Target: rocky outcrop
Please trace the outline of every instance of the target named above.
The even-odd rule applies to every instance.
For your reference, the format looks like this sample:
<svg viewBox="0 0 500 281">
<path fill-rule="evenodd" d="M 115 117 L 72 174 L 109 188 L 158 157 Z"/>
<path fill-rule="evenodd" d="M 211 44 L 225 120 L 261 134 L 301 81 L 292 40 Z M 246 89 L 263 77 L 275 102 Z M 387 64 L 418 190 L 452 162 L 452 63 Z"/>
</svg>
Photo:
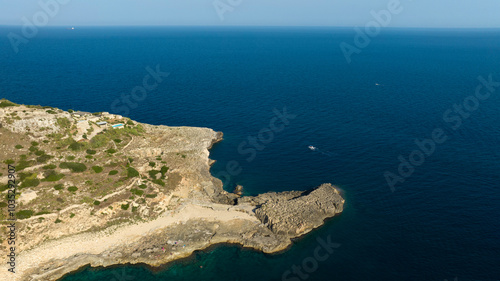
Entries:
<svg viewBox="0 0 500 281">
<path fill-rule="evenodd" d="M 233 193 L 234 193 L 239 196 L 242 196 L 243 194 L 243 186 L 239 185 L 237 185 L 234 190 Z"/>
<path fill-rule="evenodd" d="M 279 194 L 275 194 L 268 200 L 255 210 L 256 217 L 271 230 L 278 235 L 284 235 L 290 237 L 296 237 L 322 225 L 324 220 L 337 214 L 343 211 L 344 200 L 340 195 L 338 190 L 330 184 L 324 184 L 310 192 L 305 192 L 296 197 L 292 197 L 294 193 Z"/>
</svg>

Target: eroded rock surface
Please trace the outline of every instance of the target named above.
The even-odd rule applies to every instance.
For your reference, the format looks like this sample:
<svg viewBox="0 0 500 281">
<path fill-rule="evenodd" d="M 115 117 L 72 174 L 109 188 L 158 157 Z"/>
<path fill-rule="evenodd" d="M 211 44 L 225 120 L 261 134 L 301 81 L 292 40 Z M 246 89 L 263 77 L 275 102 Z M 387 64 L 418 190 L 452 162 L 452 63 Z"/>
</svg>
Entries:
<svg viewBox="0 0 500 281">
<path fill-rule="evenodd" d="M 309 193 L 305 192 L 296 197 L 291 197 L 292 193 L 286 195 L 277 193 L 255 210 L 256 217 L 276 234 L 292 237 L 303 234 L 323 224 L 324 219 L 331 217 L 343 211 L 344 199 L 340 196 L 339 191 L 330 184 L 324 184 Z"/>
</svg>

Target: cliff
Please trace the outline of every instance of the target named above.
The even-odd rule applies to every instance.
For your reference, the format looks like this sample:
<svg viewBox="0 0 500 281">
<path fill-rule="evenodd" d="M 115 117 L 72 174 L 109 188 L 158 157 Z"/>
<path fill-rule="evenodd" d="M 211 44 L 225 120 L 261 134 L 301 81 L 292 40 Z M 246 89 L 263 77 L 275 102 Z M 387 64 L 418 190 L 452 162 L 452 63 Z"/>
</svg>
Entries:
<svg viewBox="0 0 500 281">
<path fill-rule="evenodd" d="M 134 264 L 140 263 L 156 266 L 190 255 L 195 251 L 220 243 L 233 243 L 271 253 L 283 250 L 291 245 L 292 240 L 322 225 L 325 219 L 342 212 L 344 201 L 336 188 L 329 183 L 308 191 L 272 192 L 253 197 L 245 197 L 224 191 L 220 180 L 211 176 L 209 150 L 215 142 L 221 141 L 222 133 L 205 128 L 154 126 L 137 122 L 121 116 L 103 113 L 77 115 L 55 108 L 9 104 L 0 110 L 0 129 L 1 161 L 15 166 L 18 183 L 16 199 L 16 274 L 8 272 L 8 265 L 1 263 L 0 280 L 55 280 L 86 265 L 101 266 L 129 263 Z M 1 169 L 2 197 L 7 197 L 7 164 Z M 1 223 L 7 224 L 8 210 L 2 205 Z M 7 240 L 2 240 L 2 257 L 8 254 Z M 122 129 L 113 129 L 110 124 L 124 124 Z"/>
</svg>

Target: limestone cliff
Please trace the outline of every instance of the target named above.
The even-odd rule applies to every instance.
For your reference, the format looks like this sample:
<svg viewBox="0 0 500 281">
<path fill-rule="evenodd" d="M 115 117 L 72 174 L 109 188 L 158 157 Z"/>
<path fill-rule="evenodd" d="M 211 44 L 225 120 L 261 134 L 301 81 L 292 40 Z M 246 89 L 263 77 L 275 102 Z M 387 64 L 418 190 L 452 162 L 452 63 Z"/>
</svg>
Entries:
<svg viewBox="0 0 500 281">
<path fill-rule="evenodd" d="M 292 240 L 322 225 L 325 219 L 342 212 L 344 200 L 335 187 L 328 183 L 309 191 L 272 192 L 253 197 L 243 197 L 223 190 L 221 181 L 210 174 L 209 150 L 213 144 L 222 140 L 222 133 L 205 128 L 154 126 L 137 122 L 124 117 L 105 113 L 73 114 L 51 107 L 13 105 L 2 107 L 0 114 L 0 129 L 1 161 L 16 166 L 17 188 L 17 236 L 16 245 L 17 257 L 16 274 L 8 273 L 6 263 L 0 264 L 0 280 L 55 280 L 86 265 L 97 266 L 130 263 L 140 263 L 156 266 L 184 257 L 218 243 L 233 243 L 271 253 L 283 250 L 291 245 Z M 1 219 L 6 225 L 7 211 L 3 205 Z M 3 167 L 2 186 L 7 182 L 7 170 Z M 6 256 L 7 244 L 3 240 L 1 256 Z M 110 124 L 124 124 L 123 129 L 114 129 Z M 4 187 L 0 190 L 5 199 L 8 188 Z"/>
</svg>

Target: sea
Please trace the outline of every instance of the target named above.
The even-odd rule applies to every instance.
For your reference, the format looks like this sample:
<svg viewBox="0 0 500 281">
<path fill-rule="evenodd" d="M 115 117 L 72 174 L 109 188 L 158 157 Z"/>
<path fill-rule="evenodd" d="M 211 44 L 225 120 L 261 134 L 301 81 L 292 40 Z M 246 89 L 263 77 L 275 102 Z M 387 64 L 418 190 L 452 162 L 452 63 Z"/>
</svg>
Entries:
<svg viewBox="0 0 500 281">
<path fill-rule="evenodd" d="M 26 37 L 19 26 L 1 26 L 0 31 L 0 96 L 15 102 L 94 112 L 105 111 L 124 115 L 141 122 L 158 125 L 207 127 L 224 133 L 224 140 L 212 148 L 210 158 L 217 160 L 210 172 L 223 180 L 226 191 L 242 184 L 245 196 L 274 191 L 307 190 L 326 182 L 340 187 L 346 200 L 344 213 L 326 221 L 325 225 L 296 240 L 288 250 L 277 254 L 266 254 L 234 245 L 217 245 L 160 268 L 150 268 L 143 265 L 123 265 L 106 268 L 85 268 L 62 277 L 63 281 L 190 280 L 333 280 L 337 281 L 442 280 L 500 280 L 500 83 L 500 29 L 383 29 L 373 37 L 357 34 L 354 28 L 316 27 L 67 27 L 45 27 Z M 12 45 L 13 34 L 24 39 Z M 336 244 L 335 248 L 325 249 L 324 243 Z"/>
</svg>

